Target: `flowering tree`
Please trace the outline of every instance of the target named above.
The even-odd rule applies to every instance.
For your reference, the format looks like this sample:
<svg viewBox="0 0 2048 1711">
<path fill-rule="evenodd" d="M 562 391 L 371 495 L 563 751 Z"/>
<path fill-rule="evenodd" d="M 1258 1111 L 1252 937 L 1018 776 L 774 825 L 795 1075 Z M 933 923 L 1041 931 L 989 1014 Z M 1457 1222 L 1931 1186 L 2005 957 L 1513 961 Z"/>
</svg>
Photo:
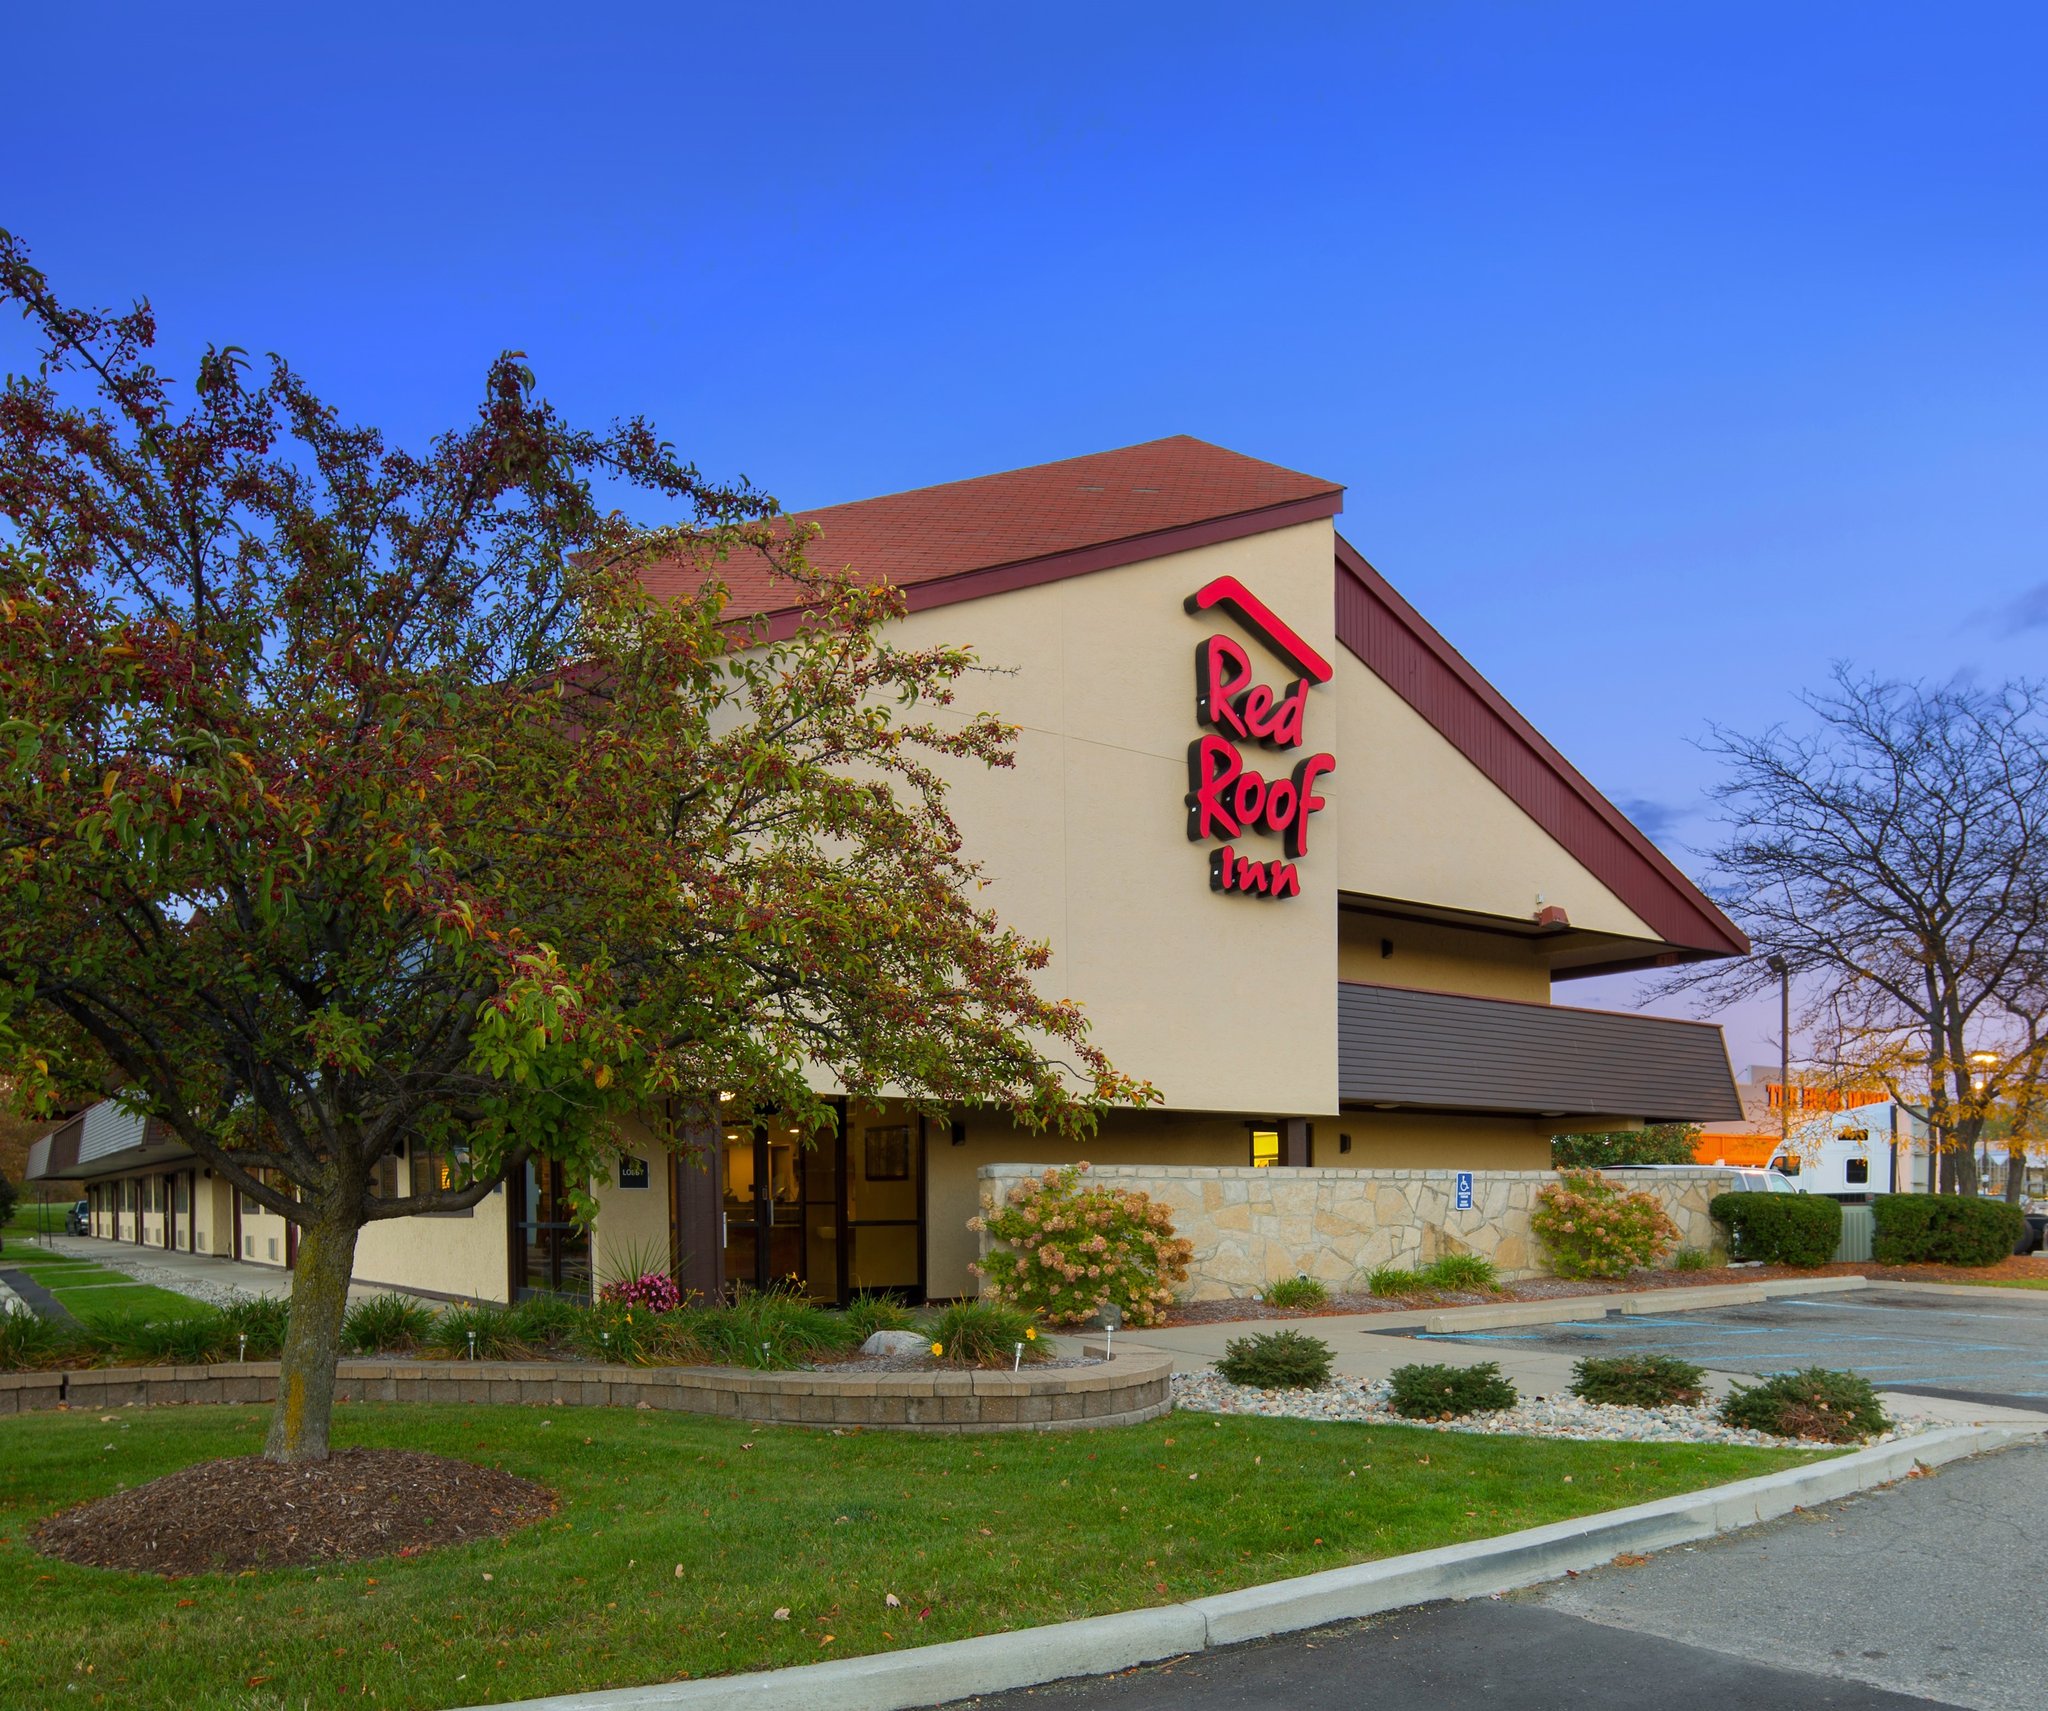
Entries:
<svg viewBox="0 0 2048 1711">
<path fill-rule="evenodd" d="M 972 904 L 977 875 L 945 806 L 944 766 L 1009 764 L 1008 730 L 989 717 L 939 717 L 969 659 L 956 649 L 903 650 L 885 638 L 896 596 L 813 570 L 764 495 L 707 481 L 638 418 L 592 432 L 561 420 L 514 353 L 490 365 L 476 418 L 413 453 L 341 420 L 284 361 L 209 348 L 184 399 L 152 363 L 153 315 L 67 307 L 12 237 L 0 233 L 0 297 L 21 308 L 40 355 L 0 396 L 0 1063 L 30 1104 L 109 1093 L 159 1120 L 234 1188 L 302 1229 L 270 1455 L 288 1461 L 325 1455 L 342 1311 L 359 1230 L 369 1220 L 470 1207 L 531 1158 L 562 1160 L 575 1182 L 603 1171 L 617 1116 L 639 1112 L 687 1147 L 687 1113 L 715 1093 L 815 1123 L 829 1116 L 810 1084 L 1004 1107 L 1022 1122 L 1083 1130 L 1103 1103 L 1146 1097 L 1089 1044 L 1078 1007 L 1039 993 L 1047 953 Z M 800 584 L 812 616 L 784 641 L 729 618 L 717 568 L 733 553 L 765 553 Z M 404 1145 L 462 1159 L 454 1185 L 379 1194 L 378 1162 Z M 664 605 L 643 594 L 642 567 L 679 556 L 701 569 L 697 593 Z M 597 502 L 593 483 L 647 497 L 678 524 L 646 529 Z"/>
<path fill-rule="evenodd" d="M 1168 1210 L 1141 1191 L 1081 1185 L 1089 1164 L 1053 1167 L 1012 1187 L 999 1205 L 985 1199 L 983 1212 L 968 1225 L 1006 1245 L 992 1249 L 972 1269 L 987 1278 L 996 1297 L 1039 1313 L 1054 1323 L 1080 1323 L 1111 1303 L 1134 1325 L 1156 1324 L 1174 1298 L 1174 1285 L 1185 1281 L 1194 1245 L 1175 1235 Z"/>
</svg>

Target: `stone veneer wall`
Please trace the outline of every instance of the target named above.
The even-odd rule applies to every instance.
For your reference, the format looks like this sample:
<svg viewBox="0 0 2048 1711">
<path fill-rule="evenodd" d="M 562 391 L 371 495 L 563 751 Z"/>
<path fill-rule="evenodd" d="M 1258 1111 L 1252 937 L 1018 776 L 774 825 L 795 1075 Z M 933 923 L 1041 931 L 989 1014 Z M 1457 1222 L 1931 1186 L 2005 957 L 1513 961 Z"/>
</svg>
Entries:
<svg viewBox="0 0 2048 1711">
<path fill-rule="evenodd" d="M 1488 1258 L 1509 1281 L 1548 1274 L 1529 1220 L 1539 1188 L 1557 1179 L 1553 1171 L 1474 1171 L 1472 1209 L 1456 1210 L 1455 1170 L 1138 1165 L 1093 1166 L 1086 1179 L 1109 1188 L 1139 1188 L 1170 1209 L 1177 1233 L 1195 1243 L 1185 1295 L 1195 1301 L 1247 1295 L 1280 1278 L 1306 1273 L 1335 1289 L 1364 1288 L 1366 1274 L 1382 1266 L 1417 1268 L 1446 1254 L 1471 1253 Z M 1727 1186 L 1725 1175 L 1658 1172 L 1621 1178 L 1662 1198 L 1686 1248 L 1711 1249 L 1719 1241 L 1707 1203 Z M 997 1163 L 978 1172 L 984 1206 L 1005 1195 L 1018 1180 L 1040 1174 L 1047 1166 Z"/>
</svg>

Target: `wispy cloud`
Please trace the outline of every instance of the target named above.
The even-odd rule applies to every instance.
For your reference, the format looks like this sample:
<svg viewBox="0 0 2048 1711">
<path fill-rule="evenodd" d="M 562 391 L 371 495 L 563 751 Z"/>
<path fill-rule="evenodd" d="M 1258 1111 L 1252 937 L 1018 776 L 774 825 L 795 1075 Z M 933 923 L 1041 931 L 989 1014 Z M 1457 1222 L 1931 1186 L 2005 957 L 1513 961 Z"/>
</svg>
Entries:
<svg viewBox="0 0 2048 1711">
<path fill-rule="evenodd" d="M 2044 581 L 1982 614 L 1980 621 L 1990 627 L 2006 632 L 2048 629 L 2048 581 Z"/>
<path fill-rule="evenodd" d="M 1616 804 L 1623 814 L 1653 841 L 1662 846 L 1691 812 L 1687 807 L 1644 797 L 1620 798 Z"/>
</svg>

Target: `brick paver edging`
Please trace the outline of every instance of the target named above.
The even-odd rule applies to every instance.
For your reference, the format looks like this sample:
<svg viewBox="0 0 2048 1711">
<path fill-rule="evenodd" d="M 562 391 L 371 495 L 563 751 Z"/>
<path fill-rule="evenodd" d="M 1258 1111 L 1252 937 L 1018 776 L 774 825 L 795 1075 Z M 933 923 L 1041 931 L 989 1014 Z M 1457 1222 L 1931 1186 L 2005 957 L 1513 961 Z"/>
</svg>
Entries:
<svg viewBox="0 0 2048 1711">
<path fill-rule="evenodd" d="M 1093 1428 L 1136 1423 L 1171 1411 L 1171 1357 L 1135 1351 L 1111 1362 L 1022 1372 L 948 1371 L 893 1373 L 814 1371 L 767 1372 L 725 1367 L 661 1368 L 545 1362 L 344 1360 L 337 1371 L 339 1400 L 623 1407 L 685 1412 L 759 1422 L 958 1433 Z M 195 1366 L 122 1367 L 0 1374 L 0 1415 L 71 1407 L 101 1409 L 128 1405 L 268 1403 L 276 1398 L 277 1362 L 250 1362 Z"/>
</svg>

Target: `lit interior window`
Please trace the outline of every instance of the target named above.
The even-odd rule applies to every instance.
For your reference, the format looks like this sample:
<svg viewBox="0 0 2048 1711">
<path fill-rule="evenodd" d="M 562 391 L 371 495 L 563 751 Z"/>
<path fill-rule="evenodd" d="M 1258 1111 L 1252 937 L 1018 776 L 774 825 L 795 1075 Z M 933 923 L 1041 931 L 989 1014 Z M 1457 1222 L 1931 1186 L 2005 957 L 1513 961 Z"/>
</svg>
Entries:
<svg viewBox="0 0 2048 1711">
<path fill-rule="evenodd" d="M 1280 1136 L 1278 1130 L 1266 1129 L 1254 1129 L 1251 1133 L 1251 1164 L 1258 1169 L 1277 1165 L 1280 1155 Z"/>
</svg>

